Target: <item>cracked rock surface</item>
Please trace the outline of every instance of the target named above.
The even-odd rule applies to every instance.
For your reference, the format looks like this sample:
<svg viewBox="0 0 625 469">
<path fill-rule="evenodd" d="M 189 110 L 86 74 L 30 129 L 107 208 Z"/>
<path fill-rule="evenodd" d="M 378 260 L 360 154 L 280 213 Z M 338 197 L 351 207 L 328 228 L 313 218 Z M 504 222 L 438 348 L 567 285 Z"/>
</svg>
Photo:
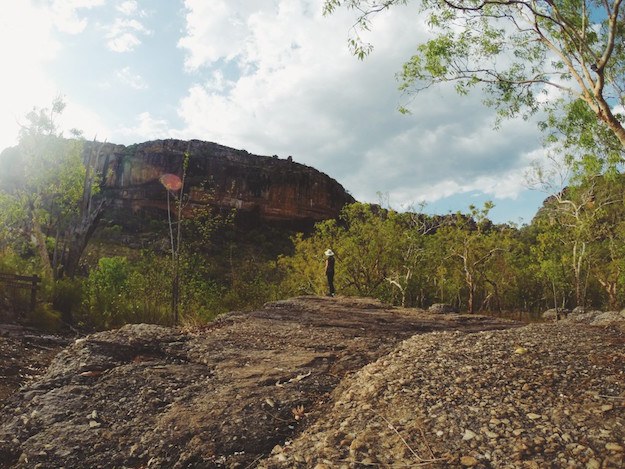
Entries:
<svg viewBox="0 0 625 469">
<path fill-rule="evenodd" d="M 249 313 L 229 313 L 202 329 L 176 330 L 153 325 L 132 325 L 78 339 L 55 358 L 44 375 L 12 395 L 0 410 L 0 467 L 36 468 L 81 467 L 254 467 L 276 447 L 292 440 L 308 425 L 331 409 L 332 392 L 344 377 L 392 351 L 399 342 L 415 334 L 447 330 L 471 331 L 517 327 L 515 323 L 477 316 L 436 316 L 413 310 L 396 309 L 365 299 L 304 297 L 268 304 L 264 309 Z"/>
<path fill-rule="evenodd" d="M 624 466 L 625 406 L 625 336 L 622 329 L 563 322 L 528 325 L 476 315 L 438 314 L 389 307 L 368 299 L 301 297 L 269 304 L 252 313 L 231 313 L 200 329 L 177 330 L 151 325 L 131 325 L 79 339 L 54 358 L 46 373 L 13 394 L 0 410 L 0 467 L 33 468 L 83 467 L 184 468 L 227 467 L 301 468 L 428 467 L 540 468 L 619 468 Z"/>
</svg>

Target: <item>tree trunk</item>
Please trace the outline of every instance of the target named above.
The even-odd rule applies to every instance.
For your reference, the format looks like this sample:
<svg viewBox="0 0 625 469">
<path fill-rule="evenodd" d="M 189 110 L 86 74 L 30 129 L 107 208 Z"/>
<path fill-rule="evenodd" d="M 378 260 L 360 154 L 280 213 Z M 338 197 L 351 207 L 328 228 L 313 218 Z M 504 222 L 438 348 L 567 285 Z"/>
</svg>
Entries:
<svg viewBox="0 0 625 469">
<path fill-rule="evenodd" d="M 41 226 L 33 212 L 32 221 L 33 233 L 35 237 L 38 251 L 41 260 L 43 273 L 47 279 L 53 279 L 53 271 L 51 263 L 47 249 L 44 235 L 42 231 Z"/>
<path fill-rule="evenodd" d="M 601 96 L 601 99 L 598 99 L 597 106 L 595 109 L 595 111 L 599 119 L 603 120 L 617 138 L 621 144 L 624 149 L 625 147 L 625 129 L 622 124 L 614 115 L 608 103 Z"/>
<path fill-rule="evenodd" d="M 615 310 L 620 309 L 618 308 L 617 289 L 617 282 L 615 281 L 604 280 L 598 277 L 599 282 L 604 289 L 608 296 L 608 300 L 610 309 Z"/>
<path fill-rule="evenodd" d="M 62 274 L 72 278 L 77 274 L 81 257 L 84 250 L 88 242 L 96 228 L 105 206 L 105 200 L 101 200 L 98 205 L 75 226 L 72 229 L 69 235 L 69 248 L 64 251 L 62 262 Z"/>
<path fill-rule="evenodd" d="M 94 178 L 96 177 L 95 170 L 102 148 L 104 144 L 96 144 L 95 140 L 85 164 L 85 176 L 83 184 L 83 192 L 76 224 L 71 227 L 67 238 L 69 241 L 69 249 L 63 250 L 62 267 L 61 275 L 66 275 L 71 278 L 75 276 L 78 270 L 80 259 L 85 248 L 94 231 L 101 216 L 106 203 L 106 199 L 100 200 L 94 208 L 93 203 L 93 194 Z"/>
</svg>

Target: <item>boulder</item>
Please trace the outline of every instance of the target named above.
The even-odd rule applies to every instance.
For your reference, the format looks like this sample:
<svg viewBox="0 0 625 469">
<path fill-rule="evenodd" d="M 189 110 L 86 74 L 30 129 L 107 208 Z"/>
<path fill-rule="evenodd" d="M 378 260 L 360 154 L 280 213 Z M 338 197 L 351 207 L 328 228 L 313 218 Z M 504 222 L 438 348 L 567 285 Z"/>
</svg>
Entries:
<svg viewBox="0 0 625 469">
<path fill-rule="evenodd" d="M 565 309 L 561 308 L 553 308 L 546 311 L 542 314 L 542 318 L 547 321 L 555 321 L 559 320 L 564 319 L 570 314 L 570 310 Z"/>
<path fill-rule="evenodd" d="M 601 313 L 595 316 L 595 317 L 590 324 L 595 325 L 601 326 L 614 324 L 618 323 L 625 322 L 625 310 L 623 311 L 610 311 Z"/>
<path fill-rule="evenodd" d="M 443 303 L 437 303 L 432 305 L 428 308 L 428 312 L 436 314 L 443 314 L 458 313 L 458 309 L 455 307 L 451 305 Z"/>
<path fill-rule="evenodd" d="M 597 316 L 604 312 L 597 310 L 590 310 L 581 313 L 573 314 L 573 313 L 567 316 L 566 321 L 579 323 L 590 324 L 594 321 Z"/>
</svg>

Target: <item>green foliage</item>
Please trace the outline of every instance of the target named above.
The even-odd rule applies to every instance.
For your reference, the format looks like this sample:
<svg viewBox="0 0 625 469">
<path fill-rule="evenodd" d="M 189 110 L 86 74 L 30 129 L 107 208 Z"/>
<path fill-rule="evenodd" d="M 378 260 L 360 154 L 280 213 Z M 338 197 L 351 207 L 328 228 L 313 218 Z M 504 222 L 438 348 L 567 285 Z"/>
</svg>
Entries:
<svg viewBox="0 0 625 469">
<path fill-rule="evenodd" d="M 69 238 L 79 213 L 84 193 L 87 170 L 83 161 L 83 139 L 65 139 L 56 126 L 55 120 L 66 106 L 60 98 L 53 102 L 51 109 L 34 109 L 26 117 L 27 123 L 21 128 L 18 147 L 3 152 L 3 157 L 0 161 L 0 201 L 5 209 L 0 216 L 0 240 L 17 248 L 21 244 L 33 244 L 33 253 L 39 257 L 41 273 L 44 277 L 58 276 L 63 270 L 62 261 L 65 249 L 75 241 Z M 91 184 L 92 194 L 97 192 L 97 184 Z"/>
<path fill-rule="evenodd" d="M 325 292 L 324 259 L 323 252 L 333 245 L 333 236 L 327 232 L 336 230 L 336 221 L 327 221 L 317 225 L 314 236 L 306 238 L 300 233 L 293 238 L 296 253 L 292 256 L 279 256 L 278 263 L 284 274 L 284 279 L 280 287 L 284 296 L 303 295 L 320 295 Z"/>
<path fill-rule="evenodd" d="M 129 285 L 130 267 L 126 258 L 122 257 L 114 257 L 108 258 L 104 257 L 99 260 L 97 268 L 91 271 L 85 286 L 85 305 L 90 315 L 82 318 L 88 328 L 103 329 L 118 327 L 131 320 L 129 316 L 132 312 L 132 308 L 129 302 L 130 290 Z"/>
<path fill-rule="evenodd" d="M 54 310 L 50 304 L 45 302 L 38 304 L 34 311 L 28 313 L 26 317 L 26 324 L 31 327 L 50 332 L 57 332 L 62 329 L 63 326 L 60 313 Z"/>
<path fill-rule="evenodd" d="M 577 305 L 617 308 L 625 303 L 625 189 L 625 178 L 611 179 L 601 178 L 590 184 L 570 187 L 559 201 L 555 200 L 542 211 L 532 225 L 520 228 L 504 225 L 494 226 L 487 217 L 493 204 L 487 203 L 483 208 L 469 207 L 468 213 L 444 217 L 428 217 L 424 215 L 396 212 L 365 204 L 354 204 L 344 209 L 339 220 L 321 222 L 310 237 L 296 236 L 293 240 L 296 250 L 292 256 L 282 256 L 278 263 L 284 274 L 280 292 L 284 296 L 299 294 L 324 294 L 323 253 L 330 246 L 337 255 L 335 283 L 339 294 L 375 297 L 392 304 L 425 307 L 438 302 L 450 303 L 467 311 L 540 311 L 552 307 L 573 307 Z"/>
<path fill-rule="evenodd" d="M 621 164 L 625 145 L 625 130 L 621 118 L 613 112 L 615 102 L 622 106 L 625 101 L 625 50 L 622 39 L 625 23 L 620 0 L 597 1 L 593 0 L 557 0 L 548 2 L 485 0 L 421 0 L 416 3 L 431 30 L 430 38 L 417 46 L 417 53 L 406 61 L 399 75 L 400 89 L 411 95 L 436 84 L 453 82 L 458 93 L 464 95 L 477 86 L 487 95 L 484 103 L 498 110 L 499 119 L 520 116 L 526 118 L 542 109 L 551 113 L 551 117 L 543 122 L 551 139 L 559 132 L 563 147 L 570 149 L 569 156 L 579 152 L 581 166 L 587 166 L 590 160 L 599 159 L 599 164 L 611 166 Z M 359 33 L 371 29 L 373 15 L 386 9 L 410 3 L 404 0 L 324 0 L 324 14 L 331 14 L 341 7 L 356 11 L 356 21 L 348 40 L 352 52 L 361 59 L 370 53 L 372 46 L 362 41 Z M 605 149 L 600 156 L 587 151 L 589 142 L 599 143 Z M 586 127 L 577 125 L 581 121 L 591 124 Z"/>
<path fill-rule="evenodd" d="M 614 177 L 622 170 L 625 159 L 625 149 L 604 121 L 598 120 L 583 100 L 578 100 L 562 105 L 562 109 L 552 109 L 541 125 L 546 134 L 545 144 L 555 154 L 562 155 L 565 164 L 570 166 L 577 182 L 582 182 L 586 179 L 591 179 L 599 175 L 605 174 L 609 177 Z M 623 120 L 623 116 L 617 115 L 618 119 Z"/>
<path fill-rule="evenodd" d="M 75 278 L 65 278 L 55 281 L 52 288 L 51 303 L 54 310 L 59 312 L 62 320 L 65 324 L 70 325 L 74 323 L 74 316 L 80 313 L 83 302 L 83 280 Z"/>
<path fill-rule="evenodd" d="M 6 246 L 0 249 L 0 272 L 5 273 L 23 275 L 32 275 L 36 270 L 30 260 L 26 259 L 10 247 Z"/>
</svg>

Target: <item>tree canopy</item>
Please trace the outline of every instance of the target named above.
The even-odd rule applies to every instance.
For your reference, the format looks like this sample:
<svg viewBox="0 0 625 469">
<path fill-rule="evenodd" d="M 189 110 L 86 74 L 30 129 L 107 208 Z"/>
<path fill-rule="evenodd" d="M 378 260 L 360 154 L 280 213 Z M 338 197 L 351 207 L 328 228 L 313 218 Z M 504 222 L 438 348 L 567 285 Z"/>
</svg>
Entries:
<svg viewBox="0 0 625 469">
<path fill-rule="evenodd" d="M 6 235 L 4 242 L 34 239 L 34 246 L 38 253 L 44 276 L 50 278 L 59 276 L 65 273 L 74 274 L 88 237 L 86 232 L 93 228 L 93 218 L 99 214 L 101 204 L 94 210 L 91 197 L 99 191 L 92 160 L 86 164 L 83 158 L 84 140 L 80 138 L 65 139 L 57 127 L 56 120 L 66 107 L 62 99 L 57 98 L 50 108 L 35 108 L 26 115 L 26 123 L 20 130 L 18 146 L 4 151 L 1 163 L 0 180 L 2 184 L 0 195 L 6 208 L 0 215 L 0 222 Z M 79 137 L 79 132 L 72 130 L 72 136 Z"/>
<path fill-rule="evenodd" d="M 419 0 L 420 10 L 426 14 L 433 36 L 417 47 L 415 54 L 406 61 L 400 74 L 400 89 L 412 94 L 438 83 L 453 82 L 460 95 L 479 85 L 487 92 L 487 104 L 494 106 L 502 117 L 527 116 L 541 109 L 555 111 L 561 130 L 567 130 L 568 143 L 572 144 L 574 134 L 583 145 L 582 128 L 564 126 L 591 114 L 608 139 L 619 143 L 618 156 L 621 163 L 625 146 L 625 129 L 615 109 L 625 106 L 625 47 L 623 43 L 625 24 L 621 0 Z M 349 43 L 357 57 L 364 58 L 373 47 L 362 40 L 359 33 L 370 28 L 375 14 L 392 7 L 414 3 L 409 0 L 325 0 L 324 13 L 329 15 L 341 6 L 354 10 L 358 16 Z M 584 103 L 583 107 L 569 107 L 574 102 Z"/>
</svg>

